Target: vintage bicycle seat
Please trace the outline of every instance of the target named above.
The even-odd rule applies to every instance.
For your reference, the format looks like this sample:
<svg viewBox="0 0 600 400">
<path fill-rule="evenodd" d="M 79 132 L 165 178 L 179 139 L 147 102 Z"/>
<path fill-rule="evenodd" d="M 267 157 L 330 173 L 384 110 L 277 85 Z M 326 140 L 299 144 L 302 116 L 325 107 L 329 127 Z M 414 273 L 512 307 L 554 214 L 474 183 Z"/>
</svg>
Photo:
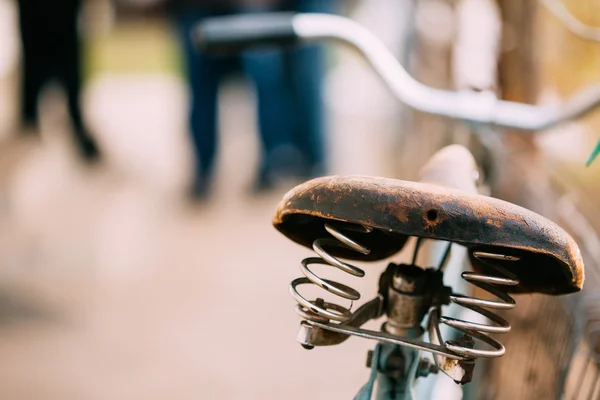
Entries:
<svg viewBox="0 0 600 400">
<path fill-rule="evenodd" d="M 374 228 L 371 233 L 351 232 L 347 234 L 371 250 L 365 255 L 341 247 L 328 249 L 336 257 L 366 261 L 383 259 L 400 251 L 411 236 L 455 242 L 467 247 L 475 270 L 487 270 L 489 266 L 473 256 L 473 252 L 492 252 L 519 257 L 519 261 L 506 263 L 506 268 L 521 282 L 512 291 L 525 293 L 565 294 L 581 290 L 584 278 L 584 267 L 578 246 L 568 233 L 551 221 L 529 210 L 501 200 L 476 194 L 471 194 L 434 185 L 383 178 L 356 176 L 334 176 L 314 179 L 297 186 L 286 194 L 277 209 L 273 222 L 274 226 L 291 240 L 308 247 L 317 239 L 329 236 L 324 227 L 325 223 L 348 223 Z"/>
</svg>

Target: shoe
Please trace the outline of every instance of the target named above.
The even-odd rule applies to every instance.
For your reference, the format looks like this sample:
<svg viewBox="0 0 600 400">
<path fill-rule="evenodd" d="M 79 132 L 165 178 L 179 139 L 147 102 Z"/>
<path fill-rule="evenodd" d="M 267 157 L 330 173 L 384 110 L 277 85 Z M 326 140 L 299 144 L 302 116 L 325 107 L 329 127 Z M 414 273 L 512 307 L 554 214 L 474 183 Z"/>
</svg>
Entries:
<svg viewBox="0 0 600 400">
<path fill-rule="evenodd" d="M 91 164 L 98 162 L 101 158 L 101 154 L 99 148 L 95 142 L 90 136 L 81 134 L 77 136 L 77 146 L 81 157 L 87 162 Z"/>
<path fill-rule="evenodd" d="M 268 168 L 260 168 L 260 170 L 251 188 L 251 192 L 256 194 L 265 192 L 272 189 L 275 185 L 274 180 L 272 174 Z"/>
<path fill-rule="evenodd" d="M 189 200 L 193 203 L 201 203 L 207 201 L 210 195 L 210 186 L 207 178 L 199 178 L 194 181 L 191 186 L 189 190 L 188 195 Z"/>
<path fill-rule="evenodd" d="M 40 137 L 40 133 L 39 129 L 36 125 L 30 124 L 26 124 L 21 127 L 19 134 L 20 137 L 29 138 L 38 138 Z"/>
</svg>

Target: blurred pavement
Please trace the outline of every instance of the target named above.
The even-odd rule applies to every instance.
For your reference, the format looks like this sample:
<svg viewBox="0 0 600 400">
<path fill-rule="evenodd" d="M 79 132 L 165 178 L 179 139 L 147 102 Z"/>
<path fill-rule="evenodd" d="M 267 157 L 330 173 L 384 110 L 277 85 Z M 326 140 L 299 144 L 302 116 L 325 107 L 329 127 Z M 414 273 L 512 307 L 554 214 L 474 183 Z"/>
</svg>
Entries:
<svg viewBox="0 0 600 400">
<path fill-rule="evenodd" d="M 113 126 L 109 122 L 94 124 L 109 155 L 108 168 L 82 169 L 66 145 L 66 133 L 48 120 L 43 147 L 34 141 L 18 147 L 23 155 L 10 165 L 1 220 L 0 283 L 0 399 L 176 399 L 350 398 L 368 378 L 364 364 L 369 343 L 357 340 L 338 347 L 307 352 L 294 342 L 298 321 L 287 286 L 299 273 L 296 264 L 311 252 L 289 242 L 269 225 L 281 192 L 252 197 L 248 192 L 256 154 L 251 111 L 239 87 L 232 86 L 224 97 L 234 118 L 223 118 L 223 138 L 217 189 L 208 204 L 189 206 L 179 197 L 183 184 L 186 155 L 181 127 L 171 126 L 164 121 L 168 114 L 183 122 L 183 99 L 180 83 L 157 78 L 141 84 L 136 78 L 126 82 L 117 77 L 100 81 L 89 90 L 88 102 L 95 105 L 94 121 L 120 121 Z M 378 271 L 372 266 L 368 277 L 354 285 L 367 296 L 375 294 Z"/>
<path fill-rule="evenodd" d="M 214 195 L 207 204 L 189 205 L 182 198 L 190 158 L 185 128 L 186 90 L 178 78 L 163 74 L 112 73 L 95 76 L 85 92 L 85 112 L 106 153 L 106 164 L 99 168 L 84 167 L 75 157 L 63 119 L 65 110 L 56 99 L 61 94 L 51 89 L 43 103 L 42 139 L 6 140 L 0 148 L 0 360 L 0 399 L 119 399 L 326 399 L 351 398 L 367 380 L 366 354 L 372 343 L 351 339 L 342 346 L 305 351 L 294 341 L 299 321 L 287 289 L 290 281 L 300 275 L 297 264 L 312 252 L 288 241 L 271 227 L 272 213 L 285 190 L 257 196 L 249 194 L 258 151 L 252 100 L 246 87 L 237 82 L 227 85 L 222 96 L 220 157 Z M 339 109 L 330 143 L 333 171 L 386 175 L 379 151 L 389 145 L 380 139 L 367 151 L 374 134 L 383 135 L 391 125 L 367 120 L 357 125 Z M 385 265 L 369 266 L 366 278 L 350 282 L 368 299 L 376 293 L 378 275 Z M 0 102 L 15 105 L 16 74 L 13 66 L 0 76 Z M 9 121 L 2 121 L 5 137 L 14 136 Z"/>
</svg>

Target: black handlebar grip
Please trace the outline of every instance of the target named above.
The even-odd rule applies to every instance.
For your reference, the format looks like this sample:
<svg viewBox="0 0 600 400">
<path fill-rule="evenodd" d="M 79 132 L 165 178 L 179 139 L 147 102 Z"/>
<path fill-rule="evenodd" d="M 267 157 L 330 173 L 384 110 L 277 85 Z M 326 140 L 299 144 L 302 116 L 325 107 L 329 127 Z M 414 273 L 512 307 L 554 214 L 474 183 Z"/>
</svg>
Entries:
<svg viewBox="0 0 600 400">
<path fill-rule="evenodd" d="M 262 14 L 255 14 L 232 16 L 208 18 L 198 24 L 192 31 L 193 40 L 197 47 L 208 52 L 234 52 L 251 48 L 271 45 L 280 46 L 293 45 L 298 39 L 293 26 L 294 13 L 264 13 Z"/>
</svg>

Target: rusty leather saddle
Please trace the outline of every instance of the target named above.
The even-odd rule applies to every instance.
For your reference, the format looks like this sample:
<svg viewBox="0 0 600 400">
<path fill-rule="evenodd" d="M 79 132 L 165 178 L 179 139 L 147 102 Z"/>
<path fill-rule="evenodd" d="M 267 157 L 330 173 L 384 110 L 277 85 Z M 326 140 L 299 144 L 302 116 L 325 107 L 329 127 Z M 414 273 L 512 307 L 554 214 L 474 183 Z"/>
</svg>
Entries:
<svg viewBox="0 0 600 400">
<path fill-rule="evenodd" d="M 371 233 L 347 232 L 350 237 L 372 250 L 367 256 L 342 247 L 329 249 L 333 255 L 354 260 L 370 261 L 383 259 L 400 251 L 411 236 L 455 242 L 468 248 L 474 269 L 485 272 L 490 267 L 473 256 L 474 252 L 500 253 L 520 257 L 519 261 L 504 264 L 522 282 L 512 291 L 524 293 L 536 292 L 557 295 L 580 291 L 584 278 L 584 268 L 579 249 L 572 237 L 553 222 L 531 211 L 504 201 L 476 194 L 471 194 L 434 185 L 383 178 L 354 176 L 346 177 L 333 176 L 314 179 L 298 186 L 288 192 L 280 203 L 273 221 L 274 226 L 287 237 L 309 248 L 316 239 L 330 236 L 323 227 L 326 222 L 343 222 L 373 227 Z"/>
</svg>

